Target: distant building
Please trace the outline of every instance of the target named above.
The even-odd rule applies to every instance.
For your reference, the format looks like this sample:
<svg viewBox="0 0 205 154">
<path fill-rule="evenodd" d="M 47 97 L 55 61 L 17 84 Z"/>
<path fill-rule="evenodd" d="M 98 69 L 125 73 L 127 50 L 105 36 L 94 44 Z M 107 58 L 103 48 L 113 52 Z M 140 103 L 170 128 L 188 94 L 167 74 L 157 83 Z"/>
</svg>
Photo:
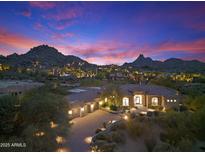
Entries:
<svg viewBox="0 0 205 154">
<path fill-rule="evenodd" d="M 38 87 L 44 85 L 41 83 L 29 81 L 21 81 L 9 80 L 7 81 L 3 81 L 5 86 L 0 87 L 0 95 L 9 95 L 16 96 L 20 95 L 26 91 L 27 91 L 33 88 Z"/>
<path fill-rule="evenodd" d="M 109 79 L 114 80 L 123 80 L 127 78 L 127 76 L 119 72 L 115 73 L 113 73 L 109 74 Z"/>
</svg>

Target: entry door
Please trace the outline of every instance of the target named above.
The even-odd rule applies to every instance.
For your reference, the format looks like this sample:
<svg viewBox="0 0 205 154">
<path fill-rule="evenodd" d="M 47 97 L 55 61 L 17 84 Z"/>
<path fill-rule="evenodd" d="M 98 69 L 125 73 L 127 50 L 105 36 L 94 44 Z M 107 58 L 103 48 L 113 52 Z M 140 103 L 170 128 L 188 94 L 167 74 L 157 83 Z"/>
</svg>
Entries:
<svg viewBox="0 0 205 154">
<path fill-rule="evenodd" d="M 134 98 L 134 105 L 137 106 L 142 105 L 142 96 L 140 95 L 135 95 Z"/>
</svg>

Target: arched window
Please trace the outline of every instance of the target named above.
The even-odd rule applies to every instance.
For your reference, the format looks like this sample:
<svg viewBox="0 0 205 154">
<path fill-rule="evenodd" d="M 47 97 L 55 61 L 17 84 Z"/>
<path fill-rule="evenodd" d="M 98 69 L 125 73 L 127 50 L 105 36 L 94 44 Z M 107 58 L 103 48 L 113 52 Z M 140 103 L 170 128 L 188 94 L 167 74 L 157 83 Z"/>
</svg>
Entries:
<svg viewBox="0 0 205 154">
<path fill-rule="evenodd" d="M 152 106 L 158 106 L 158 101 L 159 101 L 157 97 L 153 97 L 151 103 L 152 101 Z"/>
<path fill-rule="evenodd" d="M 134 104 L 135 106 L 143 104 L 142 103 L 142 96 L 140 95 L 135 95 L 134 98 Z"/>
<path fill-rule="evenodd" d="M 129 106 L 129 98 L 125 97 L 123 99 L 123 106 Z"/>
</svg>

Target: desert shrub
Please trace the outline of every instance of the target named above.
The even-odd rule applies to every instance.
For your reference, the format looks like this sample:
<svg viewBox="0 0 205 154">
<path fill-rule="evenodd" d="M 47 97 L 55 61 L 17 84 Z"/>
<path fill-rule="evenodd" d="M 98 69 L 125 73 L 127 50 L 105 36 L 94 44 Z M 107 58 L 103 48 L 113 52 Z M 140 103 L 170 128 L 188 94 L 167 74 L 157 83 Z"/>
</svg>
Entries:
<svg viewBox="0 0 205 154">
<path fill-rule="evenodd" d="M 103 102 L 102 107 L 107 107 L 108 105 L 108 103 L 104 103 Z"/>
<path fill-rule="evenodd" d="M 126 127 L 127 130 L 131 137 L 135 138 L 135 139 L 140 136 L 143 135 L 143 134 L 146 130 L 145 126 L 134 120 L 131 120 L 127 122 Z"/>
<path fill-rule="evenodd" d="M 183 138 L 178 142 L 177 147 L 179 150 L 179 151 L 184 152 L 191 152 L 193 147 L 193 141 L 191 139 L 185 138 Z"/>
<path fill-rule="evenodd" d="M 113 132 L 112 133 L 112 141 L 118 143 L 124 143 L 125 142 L 125 138 L 124 134 L 120 131 L 115 131 Z"/>
<path fill-rule="evenodd" d="M 53 89 L 47 85 L 42 87 L 31 90 L 25 93 L 21 98 L 16 101 L 15 97 L 9 98 L 4 98 L 2 102 L 0 98 L 0 116 L 1 120 L 0 127 L 2 135 L 1 137 L 5 139 L 5 142 L 12 142 L 7 136 L 16 138 L 17 139 L 22 139 L 27 145 L 25 149 L 22 149 L 22 151 L 55 151 L 57 147 L 57 143 L 56 143 L 55 139 L 57 135 L 62 136 L 67 136 L 68 130 L 69 128 L 67 112 L 68 108 L 68 103 L 63 99 L 64 95 L 59 91 L 55 89 L 59 87 L 58 86 Z M 57 124 L 57 129 L 51 127 L 51 121 Z M 34 135 L 39 131 L 44 133 L 42 136 Z M 20 102 L 20 107 L 16 108 L 15 105 L 16 102 Z M 12 151 L 12 148 L 8 148 L 8 151 Z"/>
<path fill-rule="evenodd" d="M 148 151 L 151 152 L 152 152 L 157 143 L 156 138 L 154 136 L 150 135 L 146 137 L 145 136 L 144 142 L 146 146 Z"/>
<path fill-rule="evenodd" d="M 0 122 L 1 120 L 0 125 L 0 134 L 2 134 L 4 135 L 12 133 L 15 128 L 15 126 L 17 125 L 16 121 L 17 123 L 16 117 L 18 113 L 17 110 L 18 109 L 14 106 L 18 103 L 18 101 L 17 97 L 13 96 L 3 96 L 1 97 L 0 98 Z"/>
<path fill-rule="evenodd" d="M 177 148 L 167 143 L 162 142 L 162 143 L 157 144 L 153 150 L 155 152 L 175 152 L 179 151 Z"/>
<path fill-rule="evenodd" d="M 118 109 L 116 105 L 112 104 L 111 103 L 110 108 L 111 110 L 116 111 L 118 110 L 116 109 Z"/>
<path fill-rule="evenodd" d="M 102 140 L 111 142 L 112 140 L 111 136 L 107 133 L 101 132 L 103 133 L 99 133 L 95 138 L 97 140 Z"/>
</svg>

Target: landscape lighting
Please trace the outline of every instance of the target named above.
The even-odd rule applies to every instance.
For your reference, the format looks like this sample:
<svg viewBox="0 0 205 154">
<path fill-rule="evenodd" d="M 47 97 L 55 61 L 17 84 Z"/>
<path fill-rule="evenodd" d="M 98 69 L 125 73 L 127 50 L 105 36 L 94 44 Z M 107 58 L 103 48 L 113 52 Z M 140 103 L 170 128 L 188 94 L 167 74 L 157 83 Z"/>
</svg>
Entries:
<svg viewBox="0 0 205 154">
<path fill-rule="evenodd" d="M 92 140 L 92 138 L 93 137 L 89 136 L 85 138 L 84 141 L 85 143 L 90 144 Z"/>
<path fill-rule="evenodd" d="M 128 120 L 128 116 L 126 114 L 123 118 L 124 120 Z"/>
<path fill-rule="evenodd" d="M 103 101 L 101 101 L 100 100 L 99 105 L 102 105 L 103 103 Z"/>
<path fill-rule="evenodd" d="M 84 112 L 84 108 L 81 108 L 81 112 Z"/>
<path fill-rule="evenodd" d="M 72 110 L 69 110 L 68 113 L 70 115 L 72 115 Z"/>
<path fill-rule="evenodd" d="M 52 121 L 50 123 L 51 128 L 55 128 L 59 125 L 56 124 Z"/>
<path fill-rule="evenodd" d="M 59 144 L 63 143 L 64 141 L 65 143 L 65 139 L 63 137 L 59 136 L 56 137 L 56 142 Z"/>
</svg>

